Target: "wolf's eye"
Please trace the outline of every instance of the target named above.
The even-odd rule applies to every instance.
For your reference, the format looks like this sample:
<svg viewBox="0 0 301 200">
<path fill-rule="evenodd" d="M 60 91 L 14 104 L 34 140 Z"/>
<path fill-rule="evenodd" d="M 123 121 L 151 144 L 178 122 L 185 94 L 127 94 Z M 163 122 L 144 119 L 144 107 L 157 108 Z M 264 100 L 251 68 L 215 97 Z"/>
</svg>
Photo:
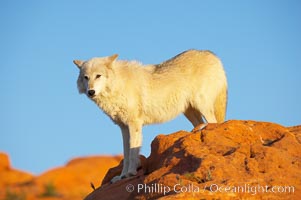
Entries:
<svg viewBox="0 0 301 200">
<path fill-rule="evenodd" d="M 96 75 L 96 79 L 100 78 L 101 76 L 102 75 L 98 74 Z"/>
<path fill-rule="evenodd" d="M 84 78 L 85 80 L 89 80 L 89 77 L 85 75 Z"/>
</svg>

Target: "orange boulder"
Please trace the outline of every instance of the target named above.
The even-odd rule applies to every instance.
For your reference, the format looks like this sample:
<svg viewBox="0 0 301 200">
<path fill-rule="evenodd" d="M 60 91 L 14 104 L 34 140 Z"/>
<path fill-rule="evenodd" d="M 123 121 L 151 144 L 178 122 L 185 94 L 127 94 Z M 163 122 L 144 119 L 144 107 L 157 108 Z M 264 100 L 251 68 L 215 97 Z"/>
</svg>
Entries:
<svg viewBox="0 0 301 200">
<path fill-rule="evenodd" d="M 151 155 L 146 160 L 143 169 L 139 171 L 138 175 L 112 184 L 103 182 L 102 186 L 87 196 L 85 200 L 116 199 L 301 199 L 301 144 L 300 140 L 301 132 L 301 126 L 287 128 L 276 124 L 263 122 L 247 121 L 236 121 L 232 120 L 221 124 L 210 124 L 204 129 L 199 131 L 197 126 L 192 132 L 181 131 L 168 135 L 158 135 L 152 143 Z M 114 170 L 110 170 L 106 177 L 113 177 Z"/>
</svg>

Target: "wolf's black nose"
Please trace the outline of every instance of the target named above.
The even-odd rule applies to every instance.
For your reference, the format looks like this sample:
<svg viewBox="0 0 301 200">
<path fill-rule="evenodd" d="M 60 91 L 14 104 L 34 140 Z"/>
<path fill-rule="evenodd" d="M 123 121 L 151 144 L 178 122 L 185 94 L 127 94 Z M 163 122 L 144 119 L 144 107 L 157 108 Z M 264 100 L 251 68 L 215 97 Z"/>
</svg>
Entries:
<svg viewBox="0 0 301 200">
<path fill-rule="evenodd" d="M 94 96 L 95 94 L 95 90 L 89 90 L 88 93 L 89 96 Z"/>
</svg>

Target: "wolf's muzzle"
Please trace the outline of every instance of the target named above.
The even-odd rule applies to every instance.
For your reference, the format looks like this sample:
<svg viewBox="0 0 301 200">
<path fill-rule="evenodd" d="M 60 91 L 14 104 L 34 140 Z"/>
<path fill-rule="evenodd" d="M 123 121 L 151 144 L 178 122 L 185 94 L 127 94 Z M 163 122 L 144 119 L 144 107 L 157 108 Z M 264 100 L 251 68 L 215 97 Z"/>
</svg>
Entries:
<svg viewBox="0 0 301 200">
<path fill-rule="evenodd" d="M 95 95 L 95 90 L 88 90 L 88 94 L 91 98 L 92 97 Z"/>
</svg>

